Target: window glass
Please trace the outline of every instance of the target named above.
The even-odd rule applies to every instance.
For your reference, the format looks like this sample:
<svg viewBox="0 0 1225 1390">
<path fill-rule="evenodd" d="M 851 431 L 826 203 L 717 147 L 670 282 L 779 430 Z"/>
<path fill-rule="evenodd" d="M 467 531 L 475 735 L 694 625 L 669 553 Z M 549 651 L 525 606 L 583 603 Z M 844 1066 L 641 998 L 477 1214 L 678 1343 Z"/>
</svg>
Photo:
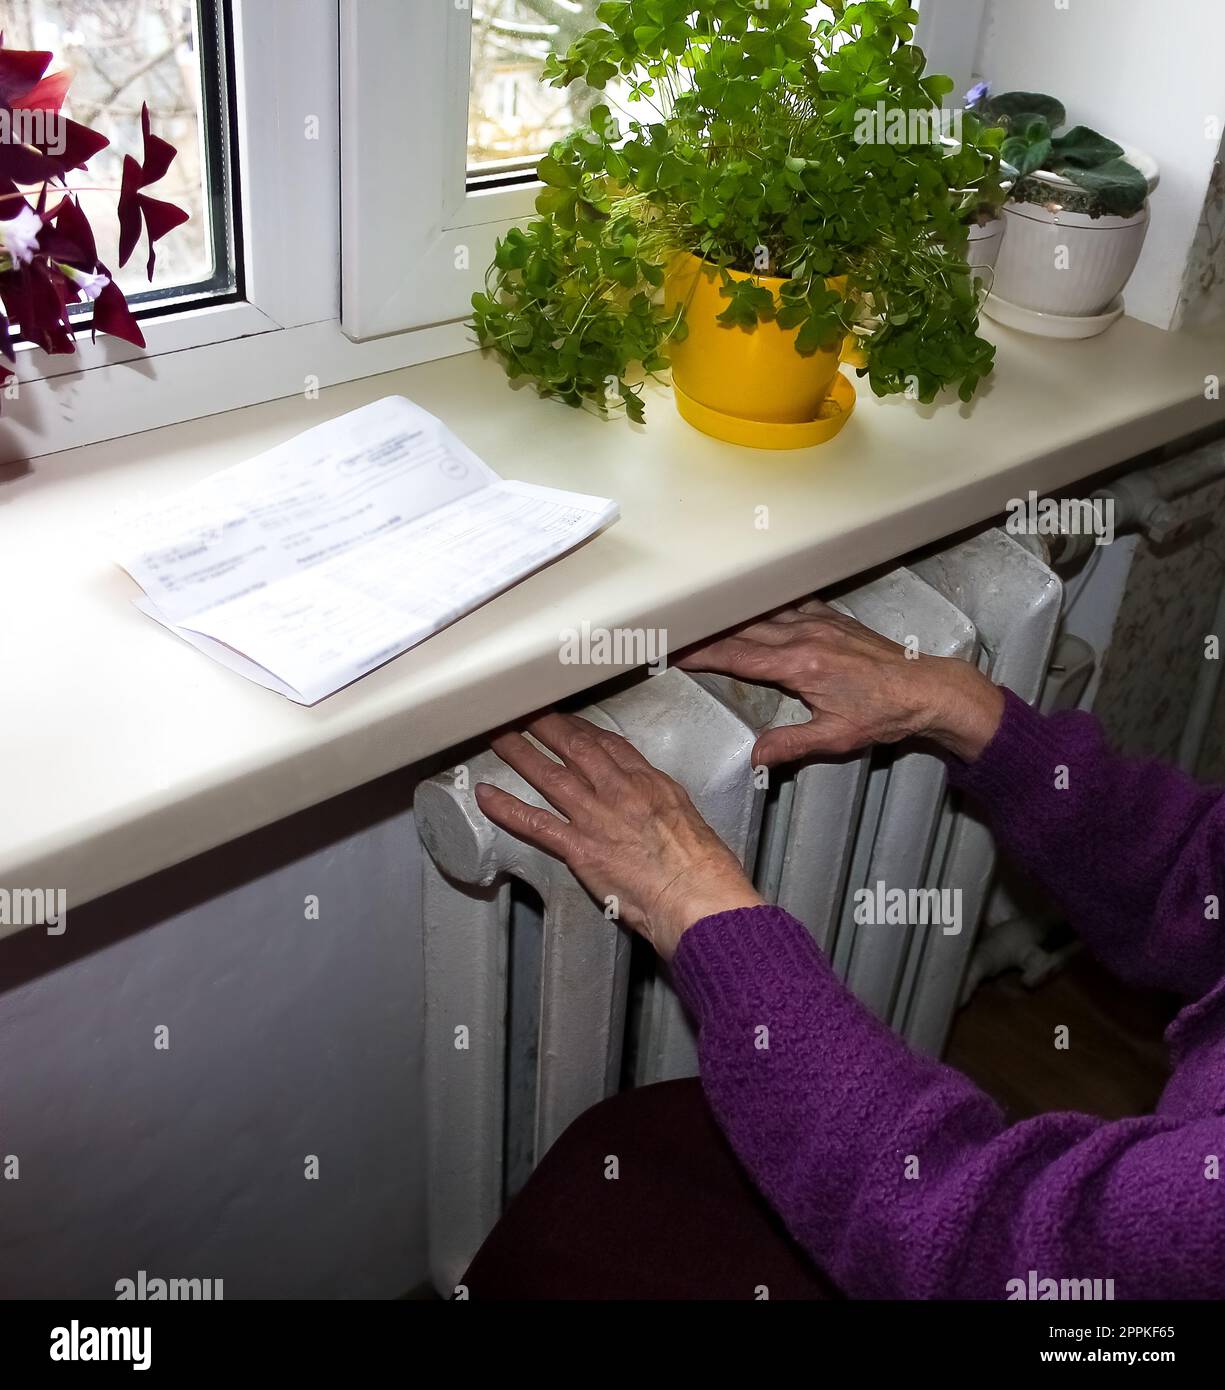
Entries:
<svg viewBox="0 0 1225 1390">
<path fill-rule="evenodd" d="M 543 84 L 540 76 L 549 53 L 565 52 L 579 35 L 600 23 L 596 15 L 601 0 L 472 0 L 471 76 L 467 144 L 469 174 L 482 183 L 499 174 L 529 173 L 553 143 L 581 124 L 593 106 L 606 101 L 616 113 L 650 121 L 654 116 L 648 105 L 630 100 L 625 83 L 611 82 L 605 92 L 595 92 L 578 82 L 563 90 Z M 808 12 L 810 22 L 834 17 L 827 4 L 817 4 Z"/>
<path fill-rule="evenodd" d="M 99 254 L 135 307 L 169 297 L 223 294 L 236 288 L 228 152 L 229 130 L 223 27 L 226 17 L 218 0 L 8 0 L 2 22 L 6 47 L 52 51 L 51 72 L 70 67 L 74 74 L 63 114 L 95 129 L 112 143 L 67 179 L 93 224 Z M 158 243 L 154 282 L 148 282 L 142 243 L 122 270 L 118 269 L 118 224 L 116 212 L 124 154 L 142 157 L 141 104 L 148 103 L 153 131 L 179 151 L 165 178 L 149 190 L 150 195 L 173 202 L 189 212 L 190 220 Z"/>
<path fill-rule="evenodd" d="M 577 82 L 564 90 L 544 85 L 540 76 L 549 53 L 566 51 L 576 37 L 598 24 L 595 13 L 601 0 L 472 0 L 471 80 L 468 131 L 468 166 L 473 173 L 530 168 L 557 141 L 577 126 L 603 97 Z"/>
</svg>

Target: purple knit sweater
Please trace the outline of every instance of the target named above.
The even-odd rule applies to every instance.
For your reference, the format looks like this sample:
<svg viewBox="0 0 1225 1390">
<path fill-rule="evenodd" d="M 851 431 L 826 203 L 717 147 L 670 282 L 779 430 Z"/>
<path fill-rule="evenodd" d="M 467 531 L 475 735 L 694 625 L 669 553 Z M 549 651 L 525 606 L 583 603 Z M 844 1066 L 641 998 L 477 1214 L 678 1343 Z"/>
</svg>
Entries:
<svg viewBox="0 0 1225 1390">
<path fill-rule="evenodd" d="M 1050 1113 L 1009 1127 L 997 1105 L 960 1073 L 912 1052 L 840 984 L 802 925 L 777 907 L 743 909 L 706 917 L 683 935 L 672 972 L 699 1025 L 701 1077 L 711 1106 L 749 1173 L 817 1264 L 852 1297 L 1009 1297 L 1012 1279 L 1113 1279 L 1116 1299 L 1225 1297 L 1225 1172 L 1225 1060 L 1225 936 L 1214 901 L 1225 894 L 1225 796 L 1158 764 L 1123 761 L 1105 749 L 1097 722 L 1080 712 L 1041 717 L 1009 692 L 1002 725 L 979 761 L 949 773 L 987 811 L 1003 851 L 1059 901 L 1093 951 L 1125 979 L 1175 991 L 1190 1001 L 1166 1033 L 1174 1070 L 1154 1115 L 1111 1122 L 1075 1113 Z"/>
</svg>

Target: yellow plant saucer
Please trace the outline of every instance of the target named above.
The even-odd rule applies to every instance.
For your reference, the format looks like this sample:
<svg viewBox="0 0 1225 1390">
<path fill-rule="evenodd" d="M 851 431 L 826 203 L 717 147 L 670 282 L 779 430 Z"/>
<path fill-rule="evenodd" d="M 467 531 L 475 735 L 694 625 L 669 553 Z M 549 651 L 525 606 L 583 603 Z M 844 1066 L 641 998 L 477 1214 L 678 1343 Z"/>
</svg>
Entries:
<svg viewBox="0 0 1225 1390">
<path fill-rule="evenodd" d="M 838 372 L 816 419 L 795 423 L 763 422 L 730 415 L 701 404 L 687 396 L 674 382 L 674 390 L 678 411 L 685 420 L 703 433 L 726 442 L 760 449 L 781 450 L 810 447 L 830 440 L 840 431 L 852 414 L 856 401 L 855 386 L 847 377 Z"/>
</svg>

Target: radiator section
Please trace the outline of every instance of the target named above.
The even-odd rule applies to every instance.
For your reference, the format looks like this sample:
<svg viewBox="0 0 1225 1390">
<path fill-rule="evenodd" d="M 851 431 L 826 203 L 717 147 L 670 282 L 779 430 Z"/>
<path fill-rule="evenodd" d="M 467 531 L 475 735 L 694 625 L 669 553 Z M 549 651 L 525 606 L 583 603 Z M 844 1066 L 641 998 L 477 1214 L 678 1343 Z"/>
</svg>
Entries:
<svg viewBox="0 0 1225 1390">
<path fill-rule="evenodd" d="M 621 1085 L 623 1053 L 633 1058 L 632 1085 L 696 1073 L 694 1034 L 663 969 L 653 965 L 630 998 L 630 940 L 557 861 L 501 832 L 479 813 L 472 788 L 486 780 L 536 805 L 541 799 L 490 751 L 420 784 L 415 801 L 417 824 L 429 854 L 424 885 L 429 1204 L 432 1273 L 439 1291 L 449 1294 L 513 1188 L 573 1118 Z M 946 791 L 942 759 L 922 747 L 884 748 L 841 758 L 815 758 L 763 780 L 750 769 L 751 748 L 761 730 L 808 720 L 806 707 L 776 689 L 672 669 L 592 702 L 582 713 L 627 737 L 651 762 L 684 784 L 699 810 L 754 874 L 760 891 L 802 920 L 856 995 L 920 1049 L 937 1055 L 943 1048 L 994 867 L 994 849 L 984 825 Z M 1060 581 L 1025 547 L 999 531 L 990 531 L 832 596 L 831 606 L 917 652 L 976 663 L 1029 701 L 1038 697 L 1054 640 L 1062 597 Z M 861 903 L 879 890 L 957 890 L 961 899 L 960 931 L 938 922 L 897 924 L 862 914 Z M 510 952 L 511 886 L 517 880 L 539 896 L 542 912 Z M 508 1029 L 508 984 L 514 984 L 514 1024 Z"/>
</svg>

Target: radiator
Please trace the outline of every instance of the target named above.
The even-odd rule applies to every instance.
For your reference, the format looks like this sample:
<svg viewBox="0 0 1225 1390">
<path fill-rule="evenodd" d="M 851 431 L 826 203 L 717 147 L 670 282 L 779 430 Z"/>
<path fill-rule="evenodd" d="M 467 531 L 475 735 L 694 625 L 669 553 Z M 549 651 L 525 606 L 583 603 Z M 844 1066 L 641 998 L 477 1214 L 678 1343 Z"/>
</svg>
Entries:
<svg viewBox="0 0 1225 1390">
<path fill-rule="evenodd" d="M 949 550 L 927 557 L 914 566 L 917 574 L 962 611 L 975 626 L 980 644 L 980 664 L 997 683 L 1008 687 L 1029 703 L 1036 703 L 1041 695 L 1062 612 L 1063 582 L 1027 547 L 996 529 Z M 906 975 L 892 1017 L 893 1024 L 916 1049 L 936 1055 L 942 1053 L 995 868 L 994 844 L 983 822 L 950 797 L 943 810 L 934 857 L 933 883 L 962 890 L 965 929 L 956 937 L 931 929 L 912 940 Z"/>
<path fill-rule="evenodd" d="M 631 986 L 631 943 L 556 860 L 517 841 L 488 822 L 476 808 L 472 786 L 491 781 L 536 805 L 541 799 L 491 752 L 484 750 L 463 765 L 422 782 L 415 796 L 416 823 L 428 852 L 424 881 L 428 1210 L 431 1273 L 438 1291 L 449 1294 L 509 1196 L 509 1154 L 526 1154 L 529 1168 L 579 1113 L 618 1089 L 697 1072 L 695 1037 L 663 970 L 653 966 Z M 652 763 L 685 784 L 698 809 L 753 873 L 761 893 L 803 920 L 850 989 L 919 1048 L 936 1054 L 943 1048 L 994 866 L 989 834 L 945 791 L 943 763 L 930 751 L 882 749 L 846 759 L 814 761 L 761 786 L 750 774 L 749 753 L 761 729 L 807 719 L 804 706 L 772 689 L 670 670 L 596 700 L 581 712 L 593 722 L 626 735 Z M 827 597 L 836 607 L 899 642 L 911 640 L 924 652 L 977 663 L 1028 700 L 1039 693 L 1060 617 L 1061 582 L 1024 546 L 996 530 Z M 895 888 L 960 888 L 963 931 L 856 924 L 855 891 L 879 883 Z M 536 991 L 532 1046 L 512 1045 L 507 1023 L 511 981 L 512 880 L 537 893 L 543 909 L 531 987 Z M 506 1103 L 511 1094 L 529 1096 L 528 1105 Z"/>
<path fill-rule="evenodd" d="M 413 810 L 428 855 L 424 882 L 428 1227 L 432 1276 L 440 1292 L 449 1292 L 501 1210 L 505 1196 L 506 1152 L 523 1139 L 505 1134 L 508 1071 L 507 1004 L 511 876 L 530 884 L 543 901 L 534 1111 L 527 1146 L 537 1159 L 572 1119 L 619 1087 L 625 1024 L 630 944 L 557 861 L 505 834 L 479 813 L 471 789 L 477 782 L 491 782 L 536 805 L 544 802 L 493 754 L 484 752 L 456 771 L 427 780 L 417 788 Z M 582 712 L 593 722 L 625 735 L 657 766 L 684 783 L 702 815 L 746 863 L 754 856 L 764 795 L 746 774 L 755 731 L 731 710 L 680 671 L 669 670 Z M 693 1035 L 672 991 L 656 980 L 639 1015 L 643 1038 L 639 1054 L 653 1056 L 668 1075 L 692 1074 L 697 1069 Z"/>
</svg>

